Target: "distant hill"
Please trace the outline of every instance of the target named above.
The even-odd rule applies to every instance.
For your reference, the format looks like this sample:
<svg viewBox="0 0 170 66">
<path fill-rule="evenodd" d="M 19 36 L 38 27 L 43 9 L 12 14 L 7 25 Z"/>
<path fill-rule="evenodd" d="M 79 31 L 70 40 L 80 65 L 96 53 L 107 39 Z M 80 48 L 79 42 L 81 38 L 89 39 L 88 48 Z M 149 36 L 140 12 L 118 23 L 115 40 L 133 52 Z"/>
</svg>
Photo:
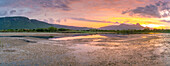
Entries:
<svg viewBox="0 0 170 66">
<path fill-rule="evenodd" d="M 0 29 L 29 29 L 42 28 L 46 28 L 51 27 L 51 25 L 47 23 L 36 20 L 30 19 L 26 17 L 3 17 L 5 18 L 0 18 Z"/>
<path fill-rule="evenodd" d="M 104 30 L 143 30 L 145 28 L 143 27 L 138 23 L 137 24 L 129 25 L 130 24 L 125 24 L 115 25 L 107 26 L 99 28 L 99 29 Z"/>
<path fill-rule="evenodd" d="M 68 26 L 56 24 L 51 24 L 41 21 L 36 20 L 34 19 L 30 19 L 26 17 L 18 16 L 14 17 L 6 17 L 0 18 L 0 30 L 7 29 L 29 29 L 44 28 L 53 27 L 60 28 L 64 28 L 78 30 L 87 30 L 92 28 L 83 27 L 80 27 Z"/>
</svg>

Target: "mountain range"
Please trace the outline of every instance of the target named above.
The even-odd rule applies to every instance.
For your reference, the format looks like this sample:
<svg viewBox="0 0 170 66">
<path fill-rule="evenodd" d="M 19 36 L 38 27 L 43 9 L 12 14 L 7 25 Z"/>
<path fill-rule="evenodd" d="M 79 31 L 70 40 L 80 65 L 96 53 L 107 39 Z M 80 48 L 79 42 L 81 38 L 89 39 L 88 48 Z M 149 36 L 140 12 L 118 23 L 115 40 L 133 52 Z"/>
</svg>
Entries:
<svg viewBox="0 0 170 66">
<path fill-rule="evenodd" d="M 145 28 L 143 27 L 138 23 L 137 24 L 133 24 L 129 25 L 131 24 L 127 24 L 113 25 L 107 26 L 99 28 L 99 29 L 104 30 L 143 30 Z"/>
<path fill-rule="evenodd" d="M 18 16 L 14 17 L 6 17 L 0 18 L 0 30 L 7 29 L 29 29 L 44 28 L 52 27 L 61 28 L 71 29 L 78 30 L 86 30 L 91 29 L 93 28 L 82 27 L 68 26 L 56 24 L 51 24 L 41 21 L 36 20 L 34 19 L 30 19 L 26 17 Z"/>
<path fill-rule="evenodd" d="M 70 26 L 55 24 L 50 24 L 46 22 L 41 21 L 34 19 L 30 19 L 26 17 L 20 16 L 17 16 L 13 17 L 4 17 L 0 18 L 0 30 L 9 29 L 30 29 L 43 28 L 54 27 L 59 28 L 63 28 L 77 30 L 84 30 L 93 29 L 95 28 L 81 27 Z M 99 29 L 104 30 L 125 30 L 132 29 L 141 30 L 145 28 L 143 27 L 138 23 L 137 24 L 129 25 L 130 24 L 125 24 L 115 25 L 107 26 L 99 28 Z"/>
</svg>

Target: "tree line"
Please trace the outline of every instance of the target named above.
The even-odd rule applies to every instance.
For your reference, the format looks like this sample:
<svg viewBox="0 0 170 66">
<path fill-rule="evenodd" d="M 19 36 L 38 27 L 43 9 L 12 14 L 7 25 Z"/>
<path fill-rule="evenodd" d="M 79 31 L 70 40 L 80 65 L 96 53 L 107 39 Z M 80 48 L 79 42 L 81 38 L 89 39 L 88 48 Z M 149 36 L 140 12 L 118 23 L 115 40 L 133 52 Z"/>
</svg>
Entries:
<svg viewBox="0 0 170 66">
<path fill-rule="evenodd" d="M 150 32 L 155 33 L 170 33 L 170 30 L 166 29 L 154 29 L 146 28 L 143 30 L 102 30 L 96 29 L 82 30 L 74 30 L 62 28 L 48 27 L 50 28 L 44 28 L 30 29 L 14 29 L 0 30 L 0 32 L 60 32 L 75 33 L 81 33 L 96 32 L 102 32 L 100 33 L 105 32 L 112 32 L 117 33 L 120 34 L 118 33 L 123 34 L 129 34 L 144 33 L 152 33 Z"/>
<path fill-rule="evenodd" d="M 64 31 L 69 31 L 71 29 L 60 28 L 50 27 L 48 28 L 44 28 L 30 29 L 12 29 L 0 30 L 0 32 L 51 32 Z"/>
</svg>

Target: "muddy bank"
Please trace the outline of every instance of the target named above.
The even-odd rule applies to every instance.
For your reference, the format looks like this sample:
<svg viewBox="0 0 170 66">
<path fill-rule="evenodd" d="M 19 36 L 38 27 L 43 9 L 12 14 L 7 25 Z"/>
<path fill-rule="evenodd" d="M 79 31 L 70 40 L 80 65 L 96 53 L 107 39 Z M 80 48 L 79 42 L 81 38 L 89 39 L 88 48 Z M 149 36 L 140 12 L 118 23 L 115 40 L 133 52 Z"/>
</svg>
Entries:
<svg viewBox="0 0 170 66">
<path fill-rule="evenodd" d="M 95 66 L 130 66 L 134 65 L 139 66 L 166 66 L 170 65 L 170 38 L 170 34 L 140 34 L 124 35 L 106 34 L 88 35 L 78 36 L 80 35 L 74 36 L 70 36 L 74 34 L 70 34 L 67 37 L 66 34 L 58 34 L 54 36 L 61 36 L 58 38 L 53 38 L 53 40 L 31 37 L 0 37 L 1 44 L 0 49 L 0 65 L 6 66 L 13 65 L 26 65 L 43 66 L 41 65 L 49 66 L 53 65 L 64 66 L 69 66 L 67 65 L 76 66 L 90 66 L 88 65 Z M 13 36 L 13 34 L 9 34 L 6 36 Z M 23 35 L 23 33 L 21 34 L 17 34 L 19 35 Z M 0 34 L 2 36 L 4 36 L 4 34 Z M 30 35 L 28 32 L 27 36 Z M 38 36 L 36 35 L 34 34 L 34 36 Z"/>
</svg>

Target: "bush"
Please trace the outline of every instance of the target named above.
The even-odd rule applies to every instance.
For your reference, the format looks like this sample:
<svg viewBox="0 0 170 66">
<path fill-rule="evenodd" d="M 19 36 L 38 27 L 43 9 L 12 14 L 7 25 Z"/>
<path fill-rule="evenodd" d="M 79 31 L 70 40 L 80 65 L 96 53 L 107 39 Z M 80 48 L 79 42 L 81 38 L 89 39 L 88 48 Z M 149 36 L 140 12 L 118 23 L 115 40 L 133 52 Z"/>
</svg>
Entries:
<svg viewBox="0 0 170 66">
<path fill-rule="evenodd" d="M 54 27 L 50 27 L 48 28 L 49 32 L 56 32 L 58 29 Z"/>
<path fill-rule="evenodd" d="M 70 29 L 60 28 L 59 27 L 58 31 L 68 31 Z"/>
</svg>

